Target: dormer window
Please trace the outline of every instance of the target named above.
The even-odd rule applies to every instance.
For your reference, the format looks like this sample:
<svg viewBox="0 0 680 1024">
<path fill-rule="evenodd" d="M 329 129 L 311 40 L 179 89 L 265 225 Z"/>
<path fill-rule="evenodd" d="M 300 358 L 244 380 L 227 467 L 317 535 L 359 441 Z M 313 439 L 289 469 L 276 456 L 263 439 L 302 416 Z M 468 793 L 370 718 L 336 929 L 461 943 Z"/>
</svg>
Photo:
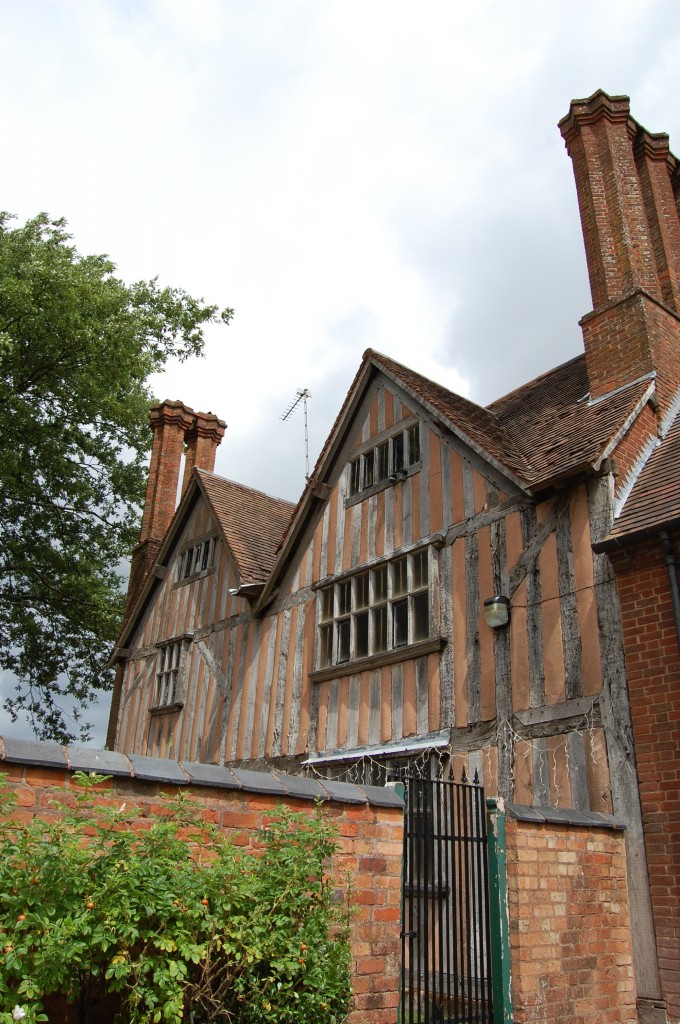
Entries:
<svg viewBox="0 0 680 1024">
<path fill-rule="evenodd" d="M 353 496 L 397 477 L 421 461 L 419 424 L 416 422 L 394 434 L 374 447 L 370 447 L 361 455 L 349 463 L 349 495 Z"/>
</svg>

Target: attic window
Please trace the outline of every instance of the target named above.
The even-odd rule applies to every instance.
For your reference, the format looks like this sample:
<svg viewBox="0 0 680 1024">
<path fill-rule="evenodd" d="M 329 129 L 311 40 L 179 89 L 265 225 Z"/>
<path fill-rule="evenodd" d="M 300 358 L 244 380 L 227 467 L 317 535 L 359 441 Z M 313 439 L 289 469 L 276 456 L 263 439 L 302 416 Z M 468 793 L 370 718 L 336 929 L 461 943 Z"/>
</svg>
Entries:
<svg viewBox="0 0 680 1024">
<path fill-rule="evenodd" d="M 320 589 L 318 667 L 322 669 L 420 643 L 429 639 L 431 626 L 428 549 L 420 549 Z"/>
<path fill-rule="evenodd" d="M 180 556 L 178 570 L 178 581 L 185 580 L 209 569 L 213 566 L 215 537 L 205 539 L 182 552 Z"/>
<path fill-rule="evenodd" d="M 420 445 L 419 424 L 415 423 L 393 435 L 376 446 L 368 448 L 362 455 L 352 460 L 349 465 L 349 495 L 353 496 L 363 491 L 388 481 L 394 482 L 398 475 L 419 462 L 421 458 Z"/>
</svg>

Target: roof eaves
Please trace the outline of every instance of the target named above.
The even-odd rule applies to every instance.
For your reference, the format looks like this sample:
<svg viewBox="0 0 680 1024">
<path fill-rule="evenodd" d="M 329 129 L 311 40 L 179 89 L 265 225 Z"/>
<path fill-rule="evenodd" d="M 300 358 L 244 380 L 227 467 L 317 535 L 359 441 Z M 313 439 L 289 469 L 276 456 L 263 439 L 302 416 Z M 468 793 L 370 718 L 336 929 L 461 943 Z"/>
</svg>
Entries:
<svg viewBox="0 0 680 1024">
<path fill-rule="evenodd" d="M 641 542 L 670 528 L 680 528 L 680 516 L 675 515 L 639 529 L 624 533 L 616 533 L 612 532 L 600 541 L 592 544 L 593 551 L 597 553 L 609 553 Z"/>
</svg>

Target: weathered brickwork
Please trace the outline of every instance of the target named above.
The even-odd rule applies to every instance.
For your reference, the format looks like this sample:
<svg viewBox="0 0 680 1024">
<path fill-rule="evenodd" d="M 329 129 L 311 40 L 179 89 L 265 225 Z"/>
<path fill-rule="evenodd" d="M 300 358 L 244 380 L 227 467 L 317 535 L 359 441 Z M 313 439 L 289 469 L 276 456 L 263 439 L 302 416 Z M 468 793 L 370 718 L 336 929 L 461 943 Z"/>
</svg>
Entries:
<svg viewBox="0 0 680 1024">
<path fill-rule="evenodd" d="M 344 886 L 348 871 L 351 875 L 352 900 L 355 906 L 350 922 L 354 1003 L 346 1024 L 396 1024 L 399 996 L 400 970 L 400 913 L 403 819 L 401 806 L 384 807 L 367 804 L 358 805 L 333 801 L 324 805 L 324 814 L 334 821 L 339 834 L 339 850 L 330 869 L 340 885 Z M 202 808 L 203 819 L 218 825 L 244 848 L 255 846 L 257 832 L 282 802 L 278 796 L 215 787 L 191 785 L 191 796 Z M 55 799 L 66 805 L 75 804 L 72 773 L 45 767 L 3 763 L 2 770 L 18 800 L 16 817 L 25 821 L 36 815 L 54 818 L 59 812 L 53 806 Z M 160 794 L 173 795 L 185 787 L 161 786 L 136 779 L 115 778 L 103 784 L 100 800 L 102 806 L 125 802 L 131 808 L 139 808 L 144 817 L 155 816 L 161 809 Z M 295 811 L 311 811 L 311 801 L 287 798 L 284 803 Z"/>
<path fill-rule="evenodd" d="M 667 569 L 658 538 L 613 556 L 620 596 L 628 678 L 644 830 L 662 988 L 670 1020 L 680 1020 L 680 659 Z"/>
<path fill-rule="evenodd" d="M 638 1021 L 633 970 L 624 840 L 622 832 L 548 824 L 507 820 L 508 885 L 514 1024 L 626 1024 Z"/>
</svg>

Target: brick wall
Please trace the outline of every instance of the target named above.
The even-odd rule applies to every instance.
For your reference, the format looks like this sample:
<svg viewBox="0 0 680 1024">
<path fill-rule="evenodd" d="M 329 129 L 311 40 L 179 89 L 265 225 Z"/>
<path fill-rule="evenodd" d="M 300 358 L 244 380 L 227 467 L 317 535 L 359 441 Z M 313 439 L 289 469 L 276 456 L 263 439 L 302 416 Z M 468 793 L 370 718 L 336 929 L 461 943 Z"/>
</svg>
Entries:
<svg viewBox="0 0 680 1024">
<path fill-rule="evenodd" d="M 507 826 L 507 862 L 514 1024 L 625 1024 L 638 1021 L 632 959 L 624 838 L 622 830 L 512 819 L 509 807 Z"/>
<path fill-rule="evenodd" d="M 112 752 L 72 748 L 66 751 L 56 744 L 0 740 L 0 768 L 18 797 L 17 816 L 25 820 L 35 815 L 56 815 L 51 803 L 56 799 L 67 804 L 72 802 L 73 769 L 122 772 L 106 783 L 101 799 L 140 808 L 145 817 L 157 813 L 160 792 L 174 794 L 182 787 L 189 787 L 191 798 L 201 806 L 206 819 L 218 824 L 242 846 L 250 846 L 269 815 L 283 802 L 294 811 L 311 811 L 316 797 L 324 799 L 324 814 L 334 822 L 339 834 L 339 848 L 330 870 L 343 885 L 347 871 L 351 872 L 354 912 L 351 923 L 351 937 L 354 1003 L 346 1024 L 396 1024 L 400 978 L 400 914 L 403 819 L 402 803 L 391 790 L 329 782 L 327 788 L 314 780 L 267 773 L 230 770 L 211 765 L 182 765 L 161 759 L 141 758 L 130 759 Z"/>
<path fill-rule="evenodd" d="M 628 682 L 649 877 L 662 991 L 671 1021 L 680 1021 L 680 659 L 667 570 L 658 538 L 612 555 L 620 597 Z"/>
</svg>

